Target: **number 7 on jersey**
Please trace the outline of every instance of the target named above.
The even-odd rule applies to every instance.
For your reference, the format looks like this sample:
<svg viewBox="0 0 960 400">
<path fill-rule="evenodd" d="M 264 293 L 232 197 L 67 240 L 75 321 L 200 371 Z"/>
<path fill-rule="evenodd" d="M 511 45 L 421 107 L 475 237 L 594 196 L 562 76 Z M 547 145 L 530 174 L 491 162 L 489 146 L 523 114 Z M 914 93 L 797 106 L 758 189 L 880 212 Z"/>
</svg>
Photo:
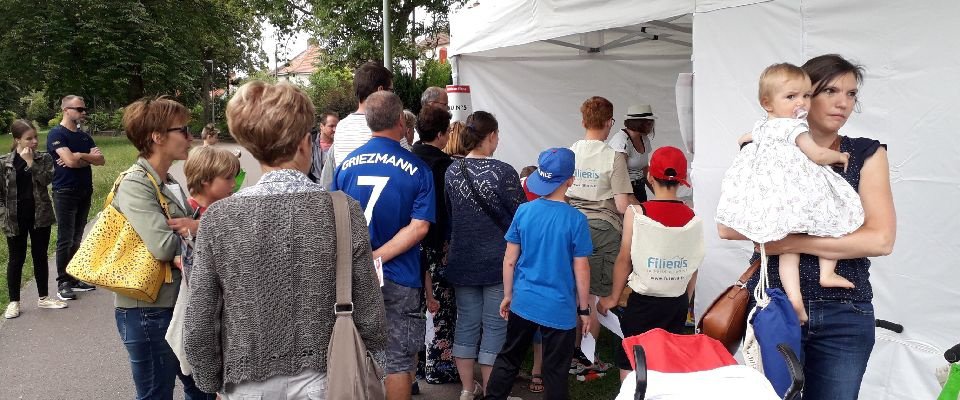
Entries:
<svg viewBox="0 0 960 400">
<path fill-rule="evenodd" d="M 374 208 L 390 178 L 389 177 L 369 176 L 357 176 L 357 185 L 362 186 L 373 186 L 373 190 L 364 211 L 364 214 L 368 227 L 372 221 L 372 217 Z"/>
</svg>

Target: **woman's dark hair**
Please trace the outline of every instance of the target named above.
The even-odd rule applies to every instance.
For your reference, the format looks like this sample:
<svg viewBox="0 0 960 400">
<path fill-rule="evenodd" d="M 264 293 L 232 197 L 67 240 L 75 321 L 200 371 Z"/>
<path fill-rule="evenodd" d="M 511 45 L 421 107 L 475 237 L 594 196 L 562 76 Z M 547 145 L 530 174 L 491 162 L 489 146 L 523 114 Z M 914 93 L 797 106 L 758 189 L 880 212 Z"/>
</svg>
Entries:
<svg viewBox="0 0 960 400">
<path fill-rule="evenodd" d="M 24 119 L 17 119 L 11 123 L 10 127 L 12 135 L 14 139 L 19 139 L 26 133 L 30 131 L 36 131 L 32 124 L 28 121 Z M 17 144 L 14 140 L 10 151 L 16 151 Z"/>
<path fill-rule="evenodd" d="M 464 149 L 469 152 L 477 148 L 489 135 L 498 130 L 498 123 L 496 119 L 491 113 L 484 111 L 476 111 L 468 116 L 466 120 L 465 128 L 461 135 L 461 143 Z"/>
<path fill-rule="evenodd" d="M 629 119 L 624 121 L 624 127 L 631 130 L 643 133 L 649 133 L 654 124 L 654 120 L 648 119 L 638 119 Z M 648 127 L 645 129 L 643 128 Z"/>
<path fill-rule="evenodd" d="M 424 142 L 432 142 L 438 137 L 440 133 L 446 133 L 449 127 L 452 114 L 444 108 L 438 107 L 428 106 L 421 109 L 416 122 L 416 128 L 420 138 Z"/>
<path fill-rule="evenodd" d="M 848 73 L 852 73 L 857 81 L 858 85 L 862 83 L 864 70 L 863 66 L 852 63 L 841 56 L 836 54 L 826 54 L 812 58 L 802 65 L 801 67 L 809 76 L 814 87 L 812 97 L 816 96 L 822 92 L 828 84 L 837 78 Z"/>
</svg>

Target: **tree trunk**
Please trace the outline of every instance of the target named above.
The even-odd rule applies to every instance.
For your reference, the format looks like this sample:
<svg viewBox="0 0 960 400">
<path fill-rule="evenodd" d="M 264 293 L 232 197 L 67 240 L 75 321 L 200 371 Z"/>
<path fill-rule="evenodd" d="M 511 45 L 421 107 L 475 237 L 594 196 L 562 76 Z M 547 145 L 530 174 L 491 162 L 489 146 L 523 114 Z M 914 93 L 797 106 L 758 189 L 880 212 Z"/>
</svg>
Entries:
<svg viewBox="0 0 960 400">
<path fill-rule="evenodd" d="M 142 64 L 135 64 L 131 70 L 128 82 L 128 94 L 127 96 L 128 104 L 138 100 L 144 97 L 145 91 L 144 93 L 145 88 L 142 73 Z"/>
</svg>

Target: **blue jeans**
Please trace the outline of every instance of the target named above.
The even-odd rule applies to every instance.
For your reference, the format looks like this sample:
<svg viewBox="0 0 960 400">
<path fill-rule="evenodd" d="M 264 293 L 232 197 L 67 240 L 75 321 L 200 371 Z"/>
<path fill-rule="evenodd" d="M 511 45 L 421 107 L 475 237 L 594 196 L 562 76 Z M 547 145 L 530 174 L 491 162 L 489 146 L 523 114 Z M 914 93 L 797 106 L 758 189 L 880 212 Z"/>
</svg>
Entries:
<svg viewBox="0 0 960 400">
<path fill-rule="evenodd" d="M 875 322 L 873 305 L 868 302 L 861 302 L 829 300 L 807 302 L 808 323 L 802 327 L 802 338 L 804 357 L 805 388 L 803 392 L 803 400 L 856 400 L 871 351 L 875 342 Z"/>
<path fill-rule="evenodd" d="M 453 356 L 458 358 L 477 359 L 478 363 L 489 366 L 493 365 L 506 339 L 507 322 L 499 314 L 499 308 L 504 296 L 502 284 L 485 286 L 455 286 L 455 294 L 457 306 L 457 321 L 454 337 Z"/>
<path fill-rule="evenodd" d="M 151 399 L 172 400 L 175 383 L 175 377 L 179 377 L 184 387 L 185 400 L 214 400 L 217 395 L 204 393 L 197 388 L 192 378 L 181 374 L 178 360 L 164 337 L 171 320 L 173 312 L 173 308 L 115 308 L 115 316 L 119 335 L 127 350 L 132 369 L 132 373 L 138 399 L 143 400 Z"/>
<path fill-rule="evenodd" d="M 89 211 L 91 206 L 92 189 L 59 188 L 53 190 L 53 200 L 57 224 L 56 263 L 58 275 L 57 280 L 58 284 L 71 283 L 77 281 L 66 272 L 66 267 L 80 246 Z"/>
</svg>

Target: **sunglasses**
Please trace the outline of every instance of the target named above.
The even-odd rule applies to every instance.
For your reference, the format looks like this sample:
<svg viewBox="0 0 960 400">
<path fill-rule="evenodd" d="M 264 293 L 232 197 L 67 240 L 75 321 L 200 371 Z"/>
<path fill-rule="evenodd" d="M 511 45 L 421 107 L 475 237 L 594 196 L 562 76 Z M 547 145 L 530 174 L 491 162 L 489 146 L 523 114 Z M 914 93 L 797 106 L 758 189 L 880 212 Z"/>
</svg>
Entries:
<svg viewBox="0 0 960 400">
<path fill-rule="evenodd" d="M 80 113 L 86 113 L 88 109 L 85 107 L 66 107 L 66 109 L 74 110 Z"/>
<path fill-rule="evenodd" d="M 190 139 L 192 136 L 190 131 L 189 126 L 183 126 L 179 127 L 176 127 L 168 129 L 167 128 L 167 133 L 177 131 L 181 132 L 184 136 L 185 138 Z"/>
</svg>

